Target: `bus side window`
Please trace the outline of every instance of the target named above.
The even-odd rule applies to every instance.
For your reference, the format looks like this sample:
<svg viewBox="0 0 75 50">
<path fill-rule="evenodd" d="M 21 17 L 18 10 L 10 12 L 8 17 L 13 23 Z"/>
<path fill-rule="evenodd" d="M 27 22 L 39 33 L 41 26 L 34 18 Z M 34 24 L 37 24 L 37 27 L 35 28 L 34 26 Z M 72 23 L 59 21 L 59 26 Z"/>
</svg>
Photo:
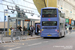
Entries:
<svg viewBox="0 0 75 50">
<path fill-rule="evenodd" d="M 57 24 L 57 22 L 55 22 L 55 27 Z"/>
</svg>

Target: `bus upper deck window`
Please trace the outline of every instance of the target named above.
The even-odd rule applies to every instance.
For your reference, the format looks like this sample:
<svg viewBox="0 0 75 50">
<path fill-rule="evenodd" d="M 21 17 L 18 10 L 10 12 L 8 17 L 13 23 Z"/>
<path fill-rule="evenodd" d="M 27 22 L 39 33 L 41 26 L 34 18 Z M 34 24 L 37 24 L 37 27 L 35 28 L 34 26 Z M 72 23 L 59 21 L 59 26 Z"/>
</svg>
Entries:
<svg viewBox="0 0 75 50">
<path fill-rule="evenodd" d="M 42 17 L 53 17 L 57 17 L 57 13 L 56 9 L 43 9 L 42 12 Z M 43 15 L 44 15 L 45 16 L 43 16 Z"/>
</svg>

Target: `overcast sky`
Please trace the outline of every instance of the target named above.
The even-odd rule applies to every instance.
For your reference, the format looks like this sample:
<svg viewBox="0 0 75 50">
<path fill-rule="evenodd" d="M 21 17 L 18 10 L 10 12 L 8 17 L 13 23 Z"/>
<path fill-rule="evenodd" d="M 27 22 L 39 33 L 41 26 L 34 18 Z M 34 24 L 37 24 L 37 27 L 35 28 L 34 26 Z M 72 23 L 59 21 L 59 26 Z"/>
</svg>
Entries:
<svg viewBox="0 0 75 50">
<path fill-rule="evenodd" d="M 4 1 L 0 0 L 0 3 L 6 4 L 11 6 L 15 6 L 15 4 L 20 4 L 18 5 L 20 8 L 27 9 L 27 10 L 32 10 L 34 14 L 34 13 L 37 14 L 37 15 L 31 16 L 31 14 L 26 14 L 29 18 L 34 18 L 35 19 L 36 18 L 36 19 L 39 19 L 38 15 L 40 14 L 38 13 L 36 6 L 34 5 L 33 0 L 26 0 L 24 1 L 24 0 L 13 0 L 15 2 L 15 4 L 11 4 Z M 0 22 L 4 21 L 4 13 L 0 12 Z M 4 11 L 4 9 L 7 9 L 7 7 L 5 5 L 2 5 L 0 4 L 0 11 Z M 12 18 L 13 16 L 16 17 L 16 11 L 15 14 L 7 14 L 10 15 Z M 5 0 L 9 2 L 12 2 L 13 3 L 12 0 Z M 19 6 L 19 5 L 24 5 L 25 7 L 22 6 Z M 9 12 L 11 12 L 10 9 Z M 6 18 L 7 19 L 7 18 Z M 7 20 L 6 21 L 7 21 Z"/>
</svg>

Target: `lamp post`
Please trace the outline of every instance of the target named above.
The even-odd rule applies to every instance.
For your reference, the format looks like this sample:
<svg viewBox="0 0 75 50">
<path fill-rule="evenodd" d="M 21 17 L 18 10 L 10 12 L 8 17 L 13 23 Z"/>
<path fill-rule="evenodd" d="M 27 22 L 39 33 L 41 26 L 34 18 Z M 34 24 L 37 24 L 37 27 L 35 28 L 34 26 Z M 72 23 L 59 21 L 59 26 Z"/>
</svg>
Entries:
<svg viewBox="0 0 75 50">
<path fill-rule="evenodd" d="M 8 12 L 8 10 L 6 8 L 4 11 L 4 36 L 5 34 L 5 24 L 6 16 Z"/>
</svg>

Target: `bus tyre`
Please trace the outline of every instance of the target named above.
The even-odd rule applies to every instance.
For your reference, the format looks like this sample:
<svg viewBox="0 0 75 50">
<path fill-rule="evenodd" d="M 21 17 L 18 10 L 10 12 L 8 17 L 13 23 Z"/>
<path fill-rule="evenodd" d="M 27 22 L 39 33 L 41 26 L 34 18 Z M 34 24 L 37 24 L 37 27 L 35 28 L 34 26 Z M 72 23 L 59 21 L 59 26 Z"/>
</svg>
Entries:
<svg viewBox="0 0 75 50">
<path fill-rule="evenodd" d="M 45 37 L 42 38 L 45 39 Z"/>
</svg>

